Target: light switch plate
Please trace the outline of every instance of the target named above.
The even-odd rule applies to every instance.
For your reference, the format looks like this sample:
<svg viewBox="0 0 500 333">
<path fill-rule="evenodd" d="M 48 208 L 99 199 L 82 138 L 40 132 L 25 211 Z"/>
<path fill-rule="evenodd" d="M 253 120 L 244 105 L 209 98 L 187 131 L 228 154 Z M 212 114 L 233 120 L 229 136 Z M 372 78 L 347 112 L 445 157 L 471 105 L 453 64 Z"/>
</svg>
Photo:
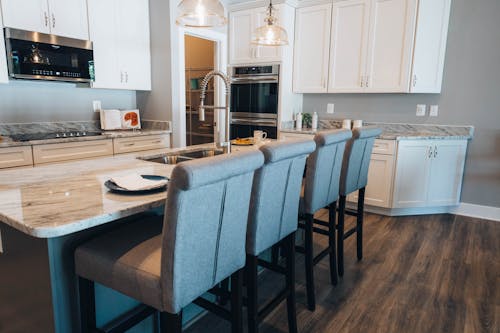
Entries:
<svg viewBox="0 0 500 333">
<path fill-rule="evenodd" d="M 421 117 L 426 115 L 426 105 L 424 104 L 418 104 L 417 107 L 416 112 L 416 116 Z"/>
<path fill-rule="evenodd" d="M 432 117 L 438 117 L 439 106 L 437 105 L 431 105 L 430 107 L 430 111 L 429 116 Z"/>
<path fill-rule="evenodd" d="M 93 102 L 93 108 L 94 112 L 100 112 L 100 111 L 102 108 L 101 101 L 97 100 L 96 100 L 94 101 Z"/>
<path fill-rule="evenodd" d="M 335 105 L 332 103 L 328 103 L 327 106 L 327 113 L 330 114 L 334 114 Z"/>
</svg>

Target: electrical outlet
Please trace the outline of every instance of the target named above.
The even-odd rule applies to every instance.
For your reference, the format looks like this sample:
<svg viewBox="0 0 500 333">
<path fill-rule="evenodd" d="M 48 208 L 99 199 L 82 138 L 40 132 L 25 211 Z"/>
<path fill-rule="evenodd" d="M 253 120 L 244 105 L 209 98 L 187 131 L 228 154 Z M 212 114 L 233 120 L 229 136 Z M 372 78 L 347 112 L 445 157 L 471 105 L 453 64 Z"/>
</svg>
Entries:
<svg viewBox="0 0 500 333">
<path fill-rule="evenodd" d="M 416 116 L 421 117 L 426 115 L 426 105 L 424 104 L 418 104 L 417 107 L 416 112 Z"/>
<path fill-rule="evenodd" d="M 327 106 L 327 113 L 330 114 L 334 114 L 335 106 L 333 103 L 328 103 Z"/>
<path fill-rule="evenodd" d="M 431 105 L 430 107 L 430 111 L 429 116 L 432 117 L 438 117 L 439 106 L 437 105 Z"/>
<path fill-rule="evenodd" d="M 94 101 L 93 102 L 93 108 L 94 112 L 100 112 L 100 111 L 102 108 L 101 101 L 97 100 L 96 100 Z"/>
</svg>

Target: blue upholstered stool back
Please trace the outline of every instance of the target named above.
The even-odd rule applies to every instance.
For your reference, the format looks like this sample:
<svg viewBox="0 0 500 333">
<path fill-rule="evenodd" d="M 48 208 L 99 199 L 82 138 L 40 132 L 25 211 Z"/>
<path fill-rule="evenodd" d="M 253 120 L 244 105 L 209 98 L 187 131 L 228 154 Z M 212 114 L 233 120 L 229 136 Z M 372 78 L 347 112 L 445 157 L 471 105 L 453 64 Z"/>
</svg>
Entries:
<svg viewBox="0 0 500 333">
<path fill-rule="evenodd" d="M 178 164 L 173 171 L 169 186 L 163 232 L 161 280 L 165 304 L 168 312 L 177 313 L 188 304 L 218 283 L 244 266 L 246 257 L 245 246 L 248 212 L 254 172 L 263 165 L 264 157 L 260 151 L 224 155 Z"/>
<path fill-rule="evenodd" d="M 381 129 L 374 127 L 364 127 L 362 128 L 354 129 L 352 138 L 347 143 L 344 155 L 341 175 L 340 188 L 340 194 L 345 196 L 359 189 L 363 188 L 367 185 L 369 165 L 375 139 L 382 133 Z"/>
<path fill-rule="evenodd" d="M 265 157 L 265 165 L 256 171 L 253 185 L 247 232 L 247 253 L 252 255 L 257 256 L 263 251 L 274 245 L 297 229 L 300 194 L 303 174 L 307 156 L 315 150 L 315 144 L 313 140 L 281 142 L 268 144 L 260 148 Z"/>
<path fill-rule="evenodd" d="M 314 139 L 317 146 L 315 152 L 311 154 L 307 161 L 307 168 L 304 192 L 304 213 L 313 214 L 318 210 L 325 207 L 339 198 L 339 186 L 340 174 L 346 141 L 351 138 L 352 134 L 350 130 L 341 129 L 339 130 L 334 130 L 317 134 Z"/>
</svg>

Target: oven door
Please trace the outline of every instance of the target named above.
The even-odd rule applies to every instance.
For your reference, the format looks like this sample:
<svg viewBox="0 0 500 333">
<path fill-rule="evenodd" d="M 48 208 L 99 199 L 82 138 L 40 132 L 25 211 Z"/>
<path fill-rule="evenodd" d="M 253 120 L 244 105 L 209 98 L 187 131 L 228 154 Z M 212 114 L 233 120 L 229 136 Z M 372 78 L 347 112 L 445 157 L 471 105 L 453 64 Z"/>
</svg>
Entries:
<svg viewBox="0 0 500 333">
<path fill-rule="evenodd" d="M 267 133 L 267 138 L 273 139 L 277 139 L 278 134 L 277 127 L 277 121 L 270 119 L 255 119 L 233 118 L 231 122 L 230 134 L 231 139 L 253 137 L 253 132 L 256 130 L 261 130 Z"/>
<path fill-rule="evenodd" d="M 259 78 L 259 80 L 243 79 L 233 79 L 231 87 L 231 113 L 235 116 L 277 119 L 278 115 L 278 82 L 277 78 L 269 78 L 265 79 Z"/>
</svg>

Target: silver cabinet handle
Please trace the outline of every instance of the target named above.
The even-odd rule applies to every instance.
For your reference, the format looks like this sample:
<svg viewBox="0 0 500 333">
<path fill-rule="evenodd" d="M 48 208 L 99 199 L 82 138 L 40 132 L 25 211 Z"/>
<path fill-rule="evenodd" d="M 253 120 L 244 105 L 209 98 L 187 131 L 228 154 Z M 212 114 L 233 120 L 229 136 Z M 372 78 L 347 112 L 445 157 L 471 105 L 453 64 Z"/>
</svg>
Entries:
<svg viewBox="0 0 500 333">
<path fill-rule="evenodd" d="M 125 72 L 125 80 L 127 84 L 128 82 L 128 72 Z"/>
<path fill-rule="evenodd" d="M 52 27 L 55 28 L 56 26 L 56 19 L 53 13 L 52 14 Z"/>
<path fill-rule="evenodd" d="M 364 76 L 360 76 L 360 87 L 363 88 L 364 86 Z"/>
<path fill-rule="evenodd" d="M 433 153 L 432 150 L 432 146 L 429 146 L 428 151 L 428 158 L 432 158 Z"/>
<path fill-rule="evenodd" d="M 415 87 L 417 83 L 417 77 L 416 73 L 413 77 L 413 87 Z"/>
<path fill-rule="evenodd" d="M 45 26 L 48 27 L 49 21 L 49 17 L 47 13 L 48 12 L 44 12 L 44 14 Z"/>
<path fill-rule="evenodd" d="M 120 78 L 120 82 L 123 83 L 124 75 L 122 71 L 121 70 Z"/>
<path fill-rule="evenodd" d="M 153 144 L 158 144 L 162 143 L 162 140 L 157 140 L 159 141 L 154 141 Z"/>
<path fill-rule="evenodd" d="M 136 144 L 134 143 L 127 143 L 129 144 L 124 144 L 124 146 L 128 147 L 133 146 Z"/>
<path fill-rule="evenodd" d="M 369 82 L 370 76 L 366 76 L 366 83 L 365 81 L 366 85 L 366 88 L 370 87 L 369 86 Z"/>
<path fill-rule="evenodd" d="M 436 158 L 438 154 L 437 144 L 434 149 L 434 158 Z"/>
</svg>

